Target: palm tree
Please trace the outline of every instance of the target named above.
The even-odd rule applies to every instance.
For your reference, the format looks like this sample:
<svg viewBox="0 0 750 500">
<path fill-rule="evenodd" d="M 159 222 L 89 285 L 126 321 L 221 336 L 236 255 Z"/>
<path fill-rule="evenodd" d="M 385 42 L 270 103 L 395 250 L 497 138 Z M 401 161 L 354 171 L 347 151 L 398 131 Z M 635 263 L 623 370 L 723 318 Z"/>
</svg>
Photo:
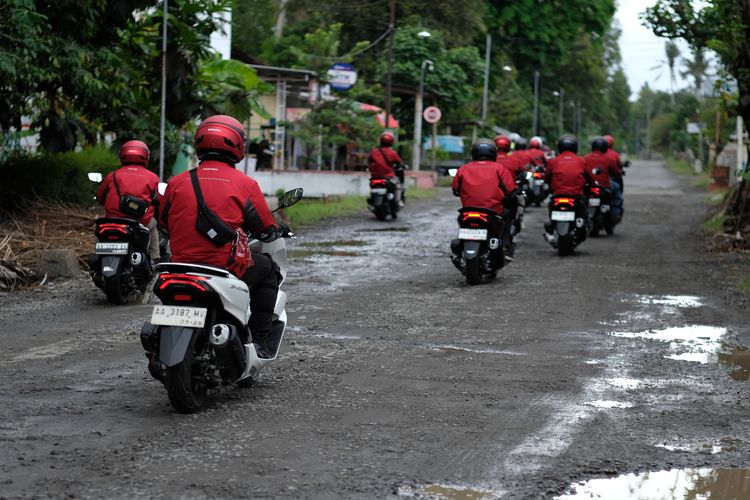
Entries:
<svg viewBox="0 0 750 500">
<path fill-rule="evenodd" d="M 694 84 L 694 93 L 696 98 L 700 100 L 701 98 L 701 90 L 704 79 L 708 75 L 708 71 L 710 67 L 710 61 L 706 58 L 705 47 L 696 47 L 692 49 L 693 55 L 693 59 L 682 58 L 683 65 L 685 69 L 680 75 L 685 78 L 692 77 Z"/>
<path fill-rule="evenodd" d="M 674 89 L 676 78 L 675 70 L 676 63 L 680 55 L 680 51 L 676 43 L 671 40 L 667 40 L 665 44 L 665 53 L 666 59 L 659 61 L 658 65 L 650 69 L 652 70 L 661 69 L 666 62 L 669 69 L 670 83 L 670 96 L 671 104 L 675 105 Z"/>
</svg>

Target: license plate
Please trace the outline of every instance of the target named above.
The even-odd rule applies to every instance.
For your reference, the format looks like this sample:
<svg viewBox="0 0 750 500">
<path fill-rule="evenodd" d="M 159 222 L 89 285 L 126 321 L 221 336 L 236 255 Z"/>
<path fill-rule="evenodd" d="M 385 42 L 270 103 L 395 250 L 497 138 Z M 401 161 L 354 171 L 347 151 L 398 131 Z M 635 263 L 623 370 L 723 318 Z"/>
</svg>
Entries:
<svg viewBox="0 0 750 500">
<path fill-rule="evenodd" d="M 101 255 L 123 255 L 128 253 L 129 246 L 129 242 L 100 242 L 96 244 L 95 253 Z"/>
<path fill-rule="evenodd" d="M 387 189 L 385 188 L 372 188 L 371 190 L 371 194 L 376 195 L 384 195 L 387 193 Z"/>
<path fill-rule="evenodd" d="M 535 180 L 535 185 L 540 186 L 542 186 L 544 184 L 544 180 L 540 179 L 536 179 L 538 180 Z"/>
<path fill-rule="evenodd" d="M 478 229 L 460 228 L 458 234 L 458 239 L 465 240 L 474 240 L 483 241 L 487 239 L 488 230 L 484 229 Z"/>
<path fill-rule="evenodd" d="M 156 325 L 171 326 L 193 327 L 200 328 L 204 326 L 207 313 L 207 308 L 180 306 L 159 305 L 154 307 L 151 319 L 151 323 Z"/>
<path fill-rule="evenodd" d="M 556 221 L 575 221 L 575 213 L 571 211 L 572 212 L 553 211 L 551 214 L 551 220 Z"/>
<path fill-rule="evenodd" d="M 601 199 L 597 198 L 590 198 L 588 201 L 589 206 L 593 207 L 597 207 L 601 205 Z"/>
</svg>

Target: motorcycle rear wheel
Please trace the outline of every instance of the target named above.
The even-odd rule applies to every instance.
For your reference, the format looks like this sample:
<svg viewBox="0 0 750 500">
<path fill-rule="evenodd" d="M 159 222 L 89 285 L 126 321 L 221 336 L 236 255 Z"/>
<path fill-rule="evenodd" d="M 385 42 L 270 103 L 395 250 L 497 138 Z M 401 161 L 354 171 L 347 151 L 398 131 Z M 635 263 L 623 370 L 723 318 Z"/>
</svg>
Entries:
<svg viewBox="0 0 750 500">
<path fill-rule="evenodd" d="M 466 264 L 466 276 L 467 284 L 472 286 L 480 284 L 482 275 L 480 265 L 479 258 L 474 258 L 467 261 Z"/>
<path fill-rule="evenodd" d="M 559 256 L 566 256 L 572 253 L 573 249 L 573 244 L 571 238 L 565 237 L 560 239 L 558 243 L 558 252 Z"/>
<path fill-rule="evenodd" d="M 377 219 L 381 221 L 385 221 L 387 219 L 388 211 L 387 207 L 384 205 L 379 205 L 381 206 L 376 206 L 374 209 L 374 213 Z"/>
<path fill-rule="evenodd" d="M 121 305 L 125 303 L 128 295 L 122 283 L 122 275 L 117 274 L 104 279 L 104 291 L 109 302 L 116 305 Z"/>
<path fill-rule="evenodd" d="M 207 386 L 201 374 L 196 378 L 193 378 L 193 373 L 194 367 L 198 367 L 194 357 L 194 346 L 192 342 L 186 353 L 185 357 L 181 363 L 167 368 L 165 383 L 170 403 L 174 409 L 180 413 L 188 414 L 198 412 L 204 405 L 206 400 L 207 390 Z"/>
</svg>

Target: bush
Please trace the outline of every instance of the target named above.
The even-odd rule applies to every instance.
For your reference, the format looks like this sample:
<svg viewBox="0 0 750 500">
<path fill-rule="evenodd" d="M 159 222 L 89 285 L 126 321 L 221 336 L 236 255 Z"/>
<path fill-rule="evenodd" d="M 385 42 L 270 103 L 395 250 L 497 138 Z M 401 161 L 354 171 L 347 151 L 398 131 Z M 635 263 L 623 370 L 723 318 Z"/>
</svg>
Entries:
<svg viewBox="0 0 750 500">
<path fill-rule="evenodd" d="M 6 158 L 0 165 L 0 175 L 3 180 L 0 184 L 0 208 L 10 208 L 21 200 L 36 197 L 52 201 L 58 201 L 78 205 L 90 205 L 97 188 L 97 185 L 88 180 L 87 173 L 92 172 L 101 172 L 103 176 L 117 168 L 119 164 L 117 156 L 105 146 L 100 145 L 73 152 L 27 156 L 14 156 Z"/>
</svg>

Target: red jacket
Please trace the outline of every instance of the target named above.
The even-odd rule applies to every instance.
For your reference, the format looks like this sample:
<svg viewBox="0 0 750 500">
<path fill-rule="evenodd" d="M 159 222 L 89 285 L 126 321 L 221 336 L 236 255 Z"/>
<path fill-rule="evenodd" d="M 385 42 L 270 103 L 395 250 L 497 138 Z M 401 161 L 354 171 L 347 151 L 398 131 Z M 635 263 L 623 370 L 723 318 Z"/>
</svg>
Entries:
<svg viewBox="0 0 750 500">
<path fill-rule="evenodd" d="M 587 173 L 602 187 L 610 188 L 610 176 L 617 176 L 617 168 L 612 157 L 611 157 L 605 153 L 604 154 L 598 151 L 587 154 L 584 158 Z M 595 174 L 592 170 L 598 169 L 599 173 Z"/>
<path fill-rule="evenodd" d="M 374 178 L 389 178 L 394 176 L 393 164 L 398 164 L 403 163 L 401 158 L 394 150 L 389 147 L 380 147 L 378 148 L 374 148 L 370 153 L 368 159 L 368 163 L 371 175 Z"/>
<path fill-rule="evenodd" d="M 593 184 L 593 180 L 586 170 L 586 165 L 584 159 L 569 151 L 565 151 L 550 161 L 546 171 L 546 181 L 551 187 L 551 192 L 556 195 L 567 195 L 576 196 L 583 195 L 586 184 Z"/>
<path fill-rule="evenodd" d="M 621 177 L 623 172 L 623 164 L 621 160 L 620 155 L 614 149 L 608 148 L 606 155 L 614 162 L 616 171 L 616 177 Z"/>
<path fill-rule="evenodd" d="M 272 240 L 278 235 L 276 224 L 260 189 L 256 181 L 228 164 L 217 161 L 203 161 L 197 169 L 199 183 L 206 205 L 233 229 L 242 228 L 254 237 L 266 241 Z M 186 171 L 172 178 L 164 195 L 164 204 L 159 213 L 159 222 L 168 228 L 173 262 L 199 263 L 226 268 L 232 247 L 231 242 L 222 247 L 217 247 L 195 228 L 198 211 L 197 201 L 190 177 L 190 172 Z"/>
<path fill-rule="evenodd" d="M 546 159 L 544 151 L 540 149 L 536 148 L 531 148 L 526 150 L 524 154 L 527 159 L 529 163 L 533 164 L 535 166 L 546 165 Z"/>
<path fill-rule="evenodd" d="M 512 193 L 515 189 L 515 180 L 507 169 L 495 162 L 489 161 L 473 161 L 460 167 L 453 180 L 452 186 L 455 193 L 459 194 L 463 207 L 476 207 L 490 209 L 501 215 L 504 209 L 504 198 Z"/>
<path fill-rule="evenodd" d="M 99 188 L 96 195 L 97 201 L 104 206 L 106 217 L 133 218 L 120 212 L 120 198 L 114 185 L 113 176 L 116 176 L 117 183 L 121 195 L 128 195 L 135 196 L 150 203 L 147 210 L 139 222 L 146 225 L 150 222 L 154 214 L 153 202 L 157 198 L 159 177 L 141 165 L 128 165 L 120 168 L 106 176 Z"/>
<path fill-rule="evenodd" d="M 507 153 L 498 151 L 496 159 L 496 162 L 504 167 L 509 173 L 514 181 L 512 188 L 515 189 L 515 180 L 518 179 L 519 173 L 522 169 L 522 161 L 515 155 L 508 155 Z"/>
<path fill-rule="evenodd" d="M 526 172 L 528 164 L 530 163 L 530 158 L 528 154 L 528 150 L 514 150 L 511 156 L 516 159 L 519 165 L 519 168 Z"/>
</svg>

